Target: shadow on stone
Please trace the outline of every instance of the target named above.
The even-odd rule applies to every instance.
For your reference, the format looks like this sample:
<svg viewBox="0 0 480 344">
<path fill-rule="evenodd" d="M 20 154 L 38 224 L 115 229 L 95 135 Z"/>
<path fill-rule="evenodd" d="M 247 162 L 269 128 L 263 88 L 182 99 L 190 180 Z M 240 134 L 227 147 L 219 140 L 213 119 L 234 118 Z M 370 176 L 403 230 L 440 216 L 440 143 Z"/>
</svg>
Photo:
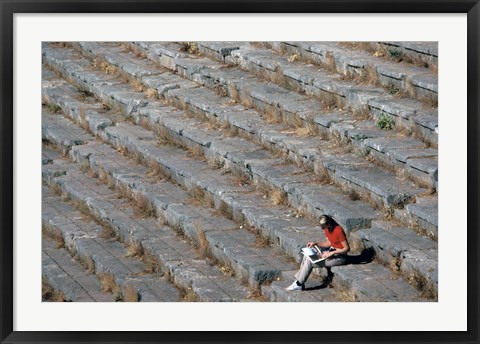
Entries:
<svg viewBox="0 0 480 344">
<path fill-rule="evenodd" d="M 358 255 L 347 255 L 347 259 L 345 265 L 346 265 L 367 264 L 371 262 L 372 262 L 375 257 L 375 252 L 373 248 L 366 248 Z"/>
<path fill-rule="evenodd" d="M 359 255 L 347 255 L 347 259 L 344 265 L 348 265 L 367 264 L 373 261 L 375 256 L 375 252 L 373 248 L 367 248 L 362 251 Z M 323 289 L 329 287 L 332 282 L 334 275 L 330 267 L 326 267 L 327 275 L 324 279 L 322 284 L 316 286 L 305 288 L 306 291 L 316 290 Z"/>
</svg>

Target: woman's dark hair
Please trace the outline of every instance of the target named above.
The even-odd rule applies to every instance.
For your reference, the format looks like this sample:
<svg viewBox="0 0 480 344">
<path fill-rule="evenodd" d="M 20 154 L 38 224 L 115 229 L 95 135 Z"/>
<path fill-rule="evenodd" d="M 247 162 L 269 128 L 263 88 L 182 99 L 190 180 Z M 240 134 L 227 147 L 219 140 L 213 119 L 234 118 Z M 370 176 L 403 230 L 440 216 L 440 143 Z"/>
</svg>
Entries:
<svg viewBox="0 0 480 344">
<path fill-rule="evenodd" d="M 333 231 L 337 224 L 335 220 L 329 216 L 327 215 L 321 215 L 319 219 L 320 226 L 324 229 L 325 228 L 327 228 L 329 232 L 333 232 Z"/>
</svg>

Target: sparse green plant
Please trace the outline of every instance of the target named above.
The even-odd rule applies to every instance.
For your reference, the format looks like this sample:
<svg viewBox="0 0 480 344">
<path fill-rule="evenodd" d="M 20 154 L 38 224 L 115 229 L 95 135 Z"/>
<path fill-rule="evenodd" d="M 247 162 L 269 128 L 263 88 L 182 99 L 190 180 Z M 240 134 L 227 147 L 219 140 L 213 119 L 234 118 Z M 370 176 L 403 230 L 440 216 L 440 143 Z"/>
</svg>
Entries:
<svg viewBox="0 0 480 344">
<path fill-rule="evenodd" d="M 58 104 L 48 103 L 47 102 L 46 106 L 48 110 L 49 111 L 53 113 L 59 113 L 63 110 L 62 109 Z"/>
<path fill-rule="evenodd" d="M 363 140 L 367 139 L 367 136 L 363 134 L 359 133 L 357 133 L 351 136 L 353 137 L 350 137 L 354 140 Z"/>
<path fill-rule="evenodd" d="M 387 114 L 383 114 L 377 119 L 376 124 L 376 126 L 381 129 L 384 130 L 391 130 L 394 128 L 395 124 L 393 117 Z"/>
<path fill-rule="evenodd" d="M 396 49 L 388 49 L 387 51 L 390 58 L 400 59 L 402 56 L 402 52 L 400 50 Z"/>
<path fill-rule="evenodd" d="M 93 97 L 94 95 L 93 93 L 84 87 L 80 86 L 77 86 L 77 90 L 81 97 L 85 99 L 86 98 Z"/>
</svg>

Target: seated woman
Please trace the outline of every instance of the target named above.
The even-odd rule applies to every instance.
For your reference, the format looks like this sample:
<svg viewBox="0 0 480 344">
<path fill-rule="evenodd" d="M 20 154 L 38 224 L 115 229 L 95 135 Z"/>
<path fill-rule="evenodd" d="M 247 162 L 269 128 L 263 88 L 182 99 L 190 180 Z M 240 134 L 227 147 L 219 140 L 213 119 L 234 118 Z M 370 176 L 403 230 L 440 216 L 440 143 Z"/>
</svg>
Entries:
<svg viewBox="0 0 480 344">
<path fill-rule="evenodd" d="M 326 237 L 326 241 L 320 242 L 311 242 L 307 243 L 307 247 L 318 246 L 321 251 L 321 256 L 326 259 L 314 264 L 307 256 L 304 256 L 299 270 L 295 275 L 296 280 L 286 289 L 292 291 L 305 289 L 305 282 L 308 278 L 313 268 L 318 267 L 325 267 L 328 269 L 333 266 L 343 265 L 346 264 L 347 258 L 346 254 L 350 249 L 345 233 L 342 227 L 334 220 L 330 216 L 322 215 L 319 220 L 320 227 L 324 230 Z"/>
</svg>

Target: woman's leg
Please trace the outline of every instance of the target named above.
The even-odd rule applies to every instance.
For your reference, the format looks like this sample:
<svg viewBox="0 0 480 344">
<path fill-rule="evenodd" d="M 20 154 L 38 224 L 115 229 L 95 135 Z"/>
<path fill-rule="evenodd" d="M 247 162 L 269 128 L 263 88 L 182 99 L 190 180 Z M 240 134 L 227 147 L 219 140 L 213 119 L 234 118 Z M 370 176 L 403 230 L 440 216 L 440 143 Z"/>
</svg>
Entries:
<svg viewBox="0 0 480 344">
<path fill-rule="evenodd" d="M 301 284 L 304 284 L 305 282 L 308 278 L 313 268 L 313 264 L 310 260 L 310 259 L 305 256 L 304 256 L 299 270 L 295 275 L 296 280 Z"/>
<path fill-rule="evenodd" d="M 346 255 L 341 254 L 343 255 L 332 256 L 334 257 L 325 260 L 325 267 L 329 268 L 335 266 L 345 265 L 346 263 Z"/>
</svg>

